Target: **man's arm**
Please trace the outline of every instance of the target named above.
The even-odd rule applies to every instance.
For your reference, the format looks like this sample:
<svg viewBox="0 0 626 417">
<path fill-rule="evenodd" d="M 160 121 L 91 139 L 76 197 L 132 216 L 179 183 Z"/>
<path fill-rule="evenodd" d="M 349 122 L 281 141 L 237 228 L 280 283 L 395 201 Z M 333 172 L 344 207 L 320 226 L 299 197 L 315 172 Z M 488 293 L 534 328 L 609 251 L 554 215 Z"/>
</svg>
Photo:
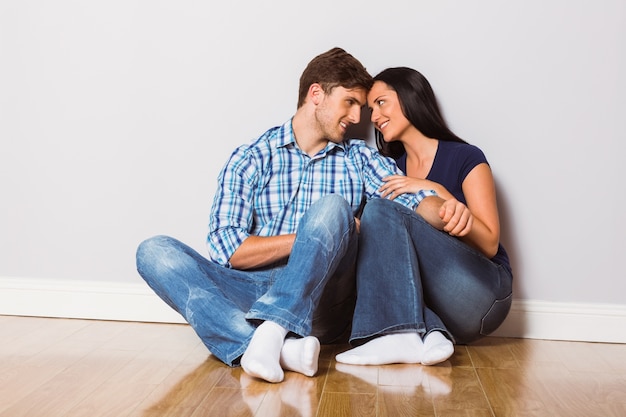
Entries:
<svg viewBox="0 0 626 417">
<path fill-rule="evenodd" d="M 218 185 L 211 210 L 207 240 L 207 245 L 211 260 L 225 266 L 231 266 L 229 260 L 233 257 L 237 262 L 238 258 L 232 256 L 250 236 L 249 229 L 252 223 L 254 194 L 257 186 L 254 180 L 259 168 L 253 153 L 248 152 L 246 147 L 239 147 L 233 153 L 222 169 L 218 177 Z M 246 252 L 242 252 L 243 256 L 239 258 L 240 263 L 242 257 L 245 259 Z"/>
<path fill-rule="evenodd" d="M 440 211 L 442 206 L 445 201 L 441 197 L 437 196 L 428 196 L 423 199 L 417 207 L 415 211 L 422 217 L 432 226 L 439 230 L 443 230 L 445 224 L 440 216 Z"/>
<path fill-rule="evenodd" d="M 233 268 L 242 270 L 251 269 L 262 267 L 287 258 L 290 254 L 295 238 L 295 234 L 284 235 L 268 237 L 250 236 L 243 241 L 230 258 L 229 262 Z"/>
</svg>

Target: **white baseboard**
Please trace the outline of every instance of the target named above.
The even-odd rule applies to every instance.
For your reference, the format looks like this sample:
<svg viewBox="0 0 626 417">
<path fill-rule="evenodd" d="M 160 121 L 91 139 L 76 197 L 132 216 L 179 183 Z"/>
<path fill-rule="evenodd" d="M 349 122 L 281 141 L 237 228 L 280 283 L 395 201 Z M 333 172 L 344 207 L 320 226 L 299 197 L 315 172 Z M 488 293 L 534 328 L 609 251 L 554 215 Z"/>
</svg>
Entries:
<svg viewBox="0 0 626 417">
<path fill-rule="evenodd" d="M 171 323 L 185 323 L 184 319 L 157 297 L 147 285 L 109 282 L 15 278 L 0 278 L 0 315 L 30 316 L 87 319 Z M 493 336 L 597 342 L 626 343 L 626 305 L 571 303 L 525 300 L 514 300 L 510 314 Z"/>
<path fill-rule="evenodd" d="M 184 319 L 167 305 L 145 284 L 135 284 L 108 282 L 15 278 L 0 278 L 0 315 L 30 316 L 87 319 L 150 322 L 185 323 Z"/>
<path fill-rule="evenodd" d="M 514 300 L 509 315 L 503 324 L 491 335 L 496 336 L 538 339 L 563 340 L 614 343 L 626 343 L 626 305 L 606 304 L 569 303 L 526 300 Z"/>
</svg>

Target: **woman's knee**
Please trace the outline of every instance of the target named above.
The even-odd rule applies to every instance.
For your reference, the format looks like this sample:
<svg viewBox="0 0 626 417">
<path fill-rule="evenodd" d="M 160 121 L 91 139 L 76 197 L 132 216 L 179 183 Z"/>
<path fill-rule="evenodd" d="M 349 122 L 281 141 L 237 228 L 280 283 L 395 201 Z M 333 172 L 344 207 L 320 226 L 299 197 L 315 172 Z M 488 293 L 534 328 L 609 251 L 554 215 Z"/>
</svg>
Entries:
<svg viewBox="0 0 626 417">
<path fill-rule="evenodd" d="M 410 212 L 403 213 L 404 206 L 390 200 L 380 199 L 374 199 L 367 202 L 361 217 L 361 231 L 364 233 L 370 233 L 380 238 L 380 234 L 384 232 L 385 236 L 389 230 L 407 230 L 407 216 L 402 214 L 410 214 Z"/>
<path fill-rule="evenodd" d="M 363 215 L 369 214 L 376 215 L 381 214 L 388 213 L 392 206 L 392 201 L 386 199 L 379 198 L 375 199 L 368 200 L 368 201 L 364 208 Z"/>
<path fill-rule="evenodd" d="M 417 216 L 415 212 L 395 201 L 381 198 L 377 198 L 368 201 L 364 208 L 362 219 L 376 222 L 382 219 L 387 219 L 395 222 L 399 221 L 404 217 L 400 215 Z"/>
</svg>

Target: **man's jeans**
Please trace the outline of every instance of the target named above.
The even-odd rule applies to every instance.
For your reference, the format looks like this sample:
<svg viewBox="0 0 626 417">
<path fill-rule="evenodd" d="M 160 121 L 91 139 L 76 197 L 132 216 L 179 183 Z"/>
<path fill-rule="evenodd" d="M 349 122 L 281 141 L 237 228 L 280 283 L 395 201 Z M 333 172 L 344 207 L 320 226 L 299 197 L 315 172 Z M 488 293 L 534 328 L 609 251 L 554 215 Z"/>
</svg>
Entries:
<svg viewBox="0 0 626 417">
<path fill-rule="evenodd" d="M 506 268 L 496 264 L 477 251 L 453 237 L 432 227 L 420 216 L 410 209 L 390 200 L 380 199 L 369 201 L 366 205 L 361 219 L 357 273 L 358 295 L 350 342 L 362 343 L 373 337 L 413 329 L 423 334 L 437 329 L 448 334 L 456 343 L 467 343 L 495 330 L 505 318 L 511 306 L 512 277 Z"/>
<path fill-rule="evenodd" d="M 248 344 L 259 321 L 271 320 L 300 336 L 315 335 L 323 344 L 347 340 L 355 302 L 355 269 L 358 241 L 353 214 L 345 199 L 335 195 L 328 195 L 313 204 L 300 221 L 290 257 L 284 264 L 251 271 L 244 271 L 227 268 L 208 260 L 186 245 L 168 236 L 153 237 L 141 243 L 137 252 L 137 269 L 149 286 L 168 304 L 183 316 L 196 332 L 212 354 L 230 366 L 237 365 Z"/>
</svg>

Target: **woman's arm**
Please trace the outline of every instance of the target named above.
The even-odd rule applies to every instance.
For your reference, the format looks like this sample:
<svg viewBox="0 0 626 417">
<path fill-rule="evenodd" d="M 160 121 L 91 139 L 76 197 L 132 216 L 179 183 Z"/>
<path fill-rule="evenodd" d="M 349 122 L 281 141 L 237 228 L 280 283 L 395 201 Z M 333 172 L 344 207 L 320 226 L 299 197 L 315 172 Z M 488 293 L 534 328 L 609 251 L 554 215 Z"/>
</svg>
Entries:
<svg viewBox="0 0 626 417">
<path fill-rule="evenodd" d="M 497 253 L 500 235 L 499 219 L 497 207 L 494 181 L 489 165 L 485 163 L 481 163 L 472 169 L 463 182 L 462 187 L 467 202 L 467 206 L 457 200 L 440 184 L 427 180 L 397 175 L 385 178 L 386 183 L 380 188 L 384 197 L 392 199 L 404 193 L 415 193 L 422 189 L 434 189 L 440 197 L 427 197 L 418 205 L 416 212 L 433 226 L 459 238 L 466 243 L 474 247 L 490 258 Z"/>
<path fill-rule="evenodd" d="M 433 181 L 402 175 L 393 175 L 383 178 L 384 184 L 380 187 L 381 197 L 393 199 L 399 195 L 406 193 L 416 193 L 422 190 L 434 190 L 438 195 L 445 200 L 455 198 L 443 185 Z"/>
<path fill-rule="evenodd" d="M 500 227 L 496 196 L 495 184 L 491 170 L 488 164 L 482 163 L 472 169 L 465 179 L 462 184 L 463 192 L 469 209 L 474 219 L 471 230 L 467 235 L 460 237 L 464 242 L 478 249 L 488 257 L 491 258 L 497 253 L 500 237 Z"/>
</svg>

